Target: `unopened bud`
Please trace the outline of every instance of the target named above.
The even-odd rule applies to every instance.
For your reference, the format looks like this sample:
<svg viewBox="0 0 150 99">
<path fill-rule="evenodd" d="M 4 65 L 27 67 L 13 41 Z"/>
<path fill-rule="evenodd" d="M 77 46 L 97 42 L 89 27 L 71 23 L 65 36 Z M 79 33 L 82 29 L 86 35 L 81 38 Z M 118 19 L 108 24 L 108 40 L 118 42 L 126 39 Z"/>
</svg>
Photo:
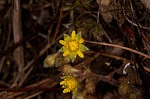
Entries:
<svg viewBox="0 0 150 99">
<path fill-rule="evenodd" d="M 129 83 L 127 78 L 126 77 L 123 77 L 119 78 L 120 85 L 118 87 L 120 88 L 118 90 L 120 95 L 124 96 L 128 96 L 131 92 L 131 87 Z"/>
<path fill-rule="evenodd" d="M 86 93 L 85 89 L 84 91 L 80 92 L 79 90 L 76 94 L 76 95 L 73 96 L 73 99 L 85 99 Z"/>
<path fill-rule="evenodd" d="M 89 82 L 87 83 L 86 84 L 85 88 L 87 92 L 87 93 L 92 94 L 95 92 L 95 84 L 93 82 Z"/>
<path fill-rule="evenodd" d="M 44 61 L 44 66 L 42 66 L 46 68 L 50 67 L 54 67 L 55 61 L 59 54 L 59 52 L 56 53 L 51 55 L 48 55 Z"/>
<path fill-rule="evenodd" d="M 68 64 L 63 66 L 59 69 L 59 70 L 66 74 L 71 74 L 76 73 L 81 71 L 77 69 Z"/>
<path fill-rule="evenodd" d="M 56 57 L 55 66 L 55 67 L 59 67 L 65 64 L 69 64 L 67 63 L 71 62 L 71 60 L 69 56 L 65 56 L 65 58 L 61 53 L 57 59 Z"/>
</svg>

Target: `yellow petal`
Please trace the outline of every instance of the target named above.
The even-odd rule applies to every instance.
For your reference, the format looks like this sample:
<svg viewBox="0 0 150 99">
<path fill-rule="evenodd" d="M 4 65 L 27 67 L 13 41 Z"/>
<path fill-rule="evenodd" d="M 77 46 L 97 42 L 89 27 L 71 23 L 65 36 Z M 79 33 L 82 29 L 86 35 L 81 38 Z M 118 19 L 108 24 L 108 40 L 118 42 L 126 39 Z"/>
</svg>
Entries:
<svg viewBox="0 0 150 99">
<path fill-rule="evenodd" d="M 65 56 L 69 55 L 70 52 L 69 51 L 65 51 L 63 54 L 63 56 Z"/>
<path fill-rule="evenodd" d="M 63 40 L 59 40 L 59 43 L 63 45 L 67 45 L 67 43 Z"/>
<path fill-rule="evenodd" d="M 63 90 L 63 93 L 67 93 L 70 92 L 69 88 L 67 88 Z"/>
<path fill-rule="evenodd" d="M 65 81 L 61 81 L 60 84 L 61 85 L 65 84 L 66 82 Z"/>
<path fill-rule="evenodd" d="M 76 35 L 75 31 L 72 31 L 71 38 L 74 39 L 75 39 Z"/>
<path fill-rule="evenodd" d="M 77 51 L 78 56 L 82 58 L 84 57 L 84 55 L 81 51 Z"/>
<path fill-rule="evenodd" d="M 79 38 L 79 43 L 83 43 L 84 41 L 84 39 L 82 37 L 80 40 Z"/>
<path fill-rule="evenodd" d="M 69 56 L 72 61 L 72 63 L 73 63 L 77 55 L 77 53 L 75 52 L 70 52 Z"/>
</svg>

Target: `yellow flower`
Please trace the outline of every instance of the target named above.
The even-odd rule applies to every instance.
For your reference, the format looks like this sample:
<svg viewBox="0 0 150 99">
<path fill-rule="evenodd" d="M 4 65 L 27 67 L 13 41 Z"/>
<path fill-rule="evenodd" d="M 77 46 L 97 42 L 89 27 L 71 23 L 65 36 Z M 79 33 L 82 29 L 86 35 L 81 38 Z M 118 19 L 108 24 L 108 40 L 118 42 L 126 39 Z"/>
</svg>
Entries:
<svg viewBox="0 0 150 99">
<path fill-rule="evenodd" d="M 72 91 L 73 95 L 74 94 L 76 93 L 78 84 L 76 80 L 73 76 L 69 75 L 67 75 L 63 77 L 64 80 L 60 82 L 60 85 L 64 85 L 61 87 L 64 88 L 63 93 L 67 93 Z"/>
<path fill-rule="evenodd" d="M 68 56 L 69 54 L 69 56 L 73 63 L 77 55 L 82 58 L 84 57 L 83 53 L 81 52 L 88 50 L 88 48 L 82 44 L 84 41 L 84 40 L 81 36 L 81 32 L 77 34 L 74 32 L 76 31 L 72 31 L 71 38 L 69 35 L 65 34 L 64 35 L 64 40 L 61 40 L 58 42 L 64 46 L 58 51 L 63 52 L 64 52 L 63 55 L 64 56 Z"/>
</svg>

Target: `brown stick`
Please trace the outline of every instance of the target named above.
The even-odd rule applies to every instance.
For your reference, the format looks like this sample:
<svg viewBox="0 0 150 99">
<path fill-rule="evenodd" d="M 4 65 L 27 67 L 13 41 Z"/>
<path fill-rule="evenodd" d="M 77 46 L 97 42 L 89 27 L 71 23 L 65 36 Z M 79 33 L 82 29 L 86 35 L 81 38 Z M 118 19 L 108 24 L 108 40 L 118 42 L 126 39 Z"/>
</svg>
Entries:
<svg viewBox="0 0 150 99">
<path fill-rule="evenodd" d="M 14 0 L 13 16 L 13 28 L 14 42 L 15 44 L 19 42 L 22 38 L 22 34 L 21 21 L 21 13 L 20 0 Z M 14 51 L 13 55 L 16 62 L 18 66 L 20 72 L 24 66 L 24 57 L 23 50 L 23 46 L 21 46 L 16 49 Z"/>
<path fill-rule="evenodd" d="M 147 58 L 150 58 L 150 55 L 145 54 L 136 50 L 129 48 L 123 46 L 112 44 L 100 42 L 88 41 L 87 40 L 84 42 L 95 44 L 103 45 L 107 46 L 120 48 L 134 53 L 138 54 Z"/>
<path fill-rule="evenodd" d="M 62 0 L 62 6 L 61 4 L 60 14 L 57 26 L 55 32 L 53 39 L 54 41 L 56 37 L 61 24 L 63 14 L 63 10 L 64 0 Z"/>
<path fill-rule="evenodd" d="M 56 88 L 42 87 L 34 87 L 32 88 L 0 88 L 0 91 L 15 92 L 22 92 L 35 91 L 53 91 L 62 90 L 60 88 Z"/>
</svg>

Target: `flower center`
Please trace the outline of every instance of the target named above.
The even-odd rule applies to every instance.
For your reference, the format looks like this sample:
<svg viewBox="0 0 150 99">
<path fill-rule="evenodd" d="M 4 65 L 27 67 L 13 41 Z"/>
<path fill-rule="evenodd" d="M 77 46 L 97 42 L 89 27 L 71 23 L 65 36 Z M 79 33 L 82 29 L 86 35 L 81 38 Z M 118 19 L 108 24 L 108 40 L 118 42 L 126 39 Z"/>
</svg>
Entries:
<svg viewBox="0 0 150 99">
<path fill-rule="evenodd" d="M 72 80 L 74 79 L 69 79 L 67 82 L 68 87 L 72 92 L 74 90 L 76 86 L 76 82 L 74 81 Z"/>
<path fill-rule="evenodd" d="M 71 51 L 76 51 L 78 49 L 78 45 L 77 41 L 70 41 L 68 44 Z"/>
</svg>

